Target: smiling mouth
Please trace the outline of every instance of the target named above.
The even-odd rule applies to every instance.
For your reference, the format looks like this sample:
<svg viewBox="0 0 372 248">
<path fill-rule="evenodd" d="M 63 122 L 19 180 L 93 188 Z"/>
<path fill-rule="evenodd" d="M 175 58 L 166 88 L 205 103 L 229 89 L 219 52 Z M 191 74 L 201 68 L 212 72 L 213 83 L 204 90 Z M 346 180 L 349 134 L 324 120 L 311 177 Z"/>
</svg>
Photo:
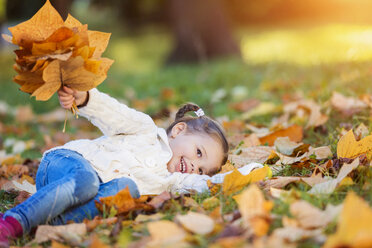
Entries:
<svg viewBox="0 0 372 248">
<path fill-rule="evenodd" d="M 184 157 L 181 157 L 179 167 L 179 171 L 182 173 L 186 173 L 187 171 L 187 165 L 184 159 L 182 158 Z"/>
</svg>

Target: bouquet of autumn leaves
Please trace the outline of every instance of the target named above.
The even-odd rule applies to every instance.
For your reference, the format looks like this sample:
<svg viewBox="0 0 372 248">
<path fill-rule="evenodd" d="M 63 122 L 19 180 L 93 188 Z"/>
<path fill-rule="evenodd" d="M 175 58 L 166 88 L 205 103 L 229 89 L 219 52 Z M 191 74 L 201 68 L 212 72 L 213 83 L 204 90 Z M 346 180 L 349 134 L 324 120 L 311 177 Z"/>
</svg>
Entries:
<svg viewBox="0 0 372 248">
<path fill-rule="evenodd" d="M 47 0 L 43 7 L 30 19 L 9 29 L 13 37 L 3 34 L 3 38 L 7 41 L 19 46 L 19 50 L 15 50 L 16 58 L 14 68 L 18 74 L 14 77 L 14 81 L 21 86 L 20 90 L 24 92 L 29 93 L 36 97 L 36 100 L 46 101 L 57 91 L 64 85 L 79 91 L 87 91 L 97 86 L 105 80 L 108 70 L 112 64 L 113 60 L 101 57 L 107 46 L 111 34 L 95 31 L 88 30 L 87 25 L 83 25 L 71 15 L 64 21 L 48 0 Z"/>
</svg>

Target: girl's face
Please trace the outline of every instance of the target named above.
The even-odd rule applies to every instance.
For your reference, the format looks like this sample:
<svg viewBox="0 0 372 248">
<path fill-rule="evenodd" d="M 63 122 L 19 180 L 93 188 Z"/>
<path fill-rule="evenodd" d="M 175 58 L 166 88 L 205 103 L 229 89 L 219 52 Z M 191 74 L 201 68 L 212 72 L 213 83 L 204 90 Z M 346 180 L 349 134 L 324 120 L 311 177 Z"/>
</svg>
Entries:
<svg viewBox="0 0 372 248">
<path fill-rule="evenodd" d="M 199 174 L 210 174 L 210 172 L 217 171 L 221 165 L 223 157 L 223 152 L 221 144 L 215 139 L 207 134 L 193 133 L 187 133 L 187 124 L 183 122 L 179 122 L 173 127 L 169 136 L 169 143 L 173 153 L 171 160 L 167 163 L 168 171 L 171 172 L 192 173 Z"/>
</svg>

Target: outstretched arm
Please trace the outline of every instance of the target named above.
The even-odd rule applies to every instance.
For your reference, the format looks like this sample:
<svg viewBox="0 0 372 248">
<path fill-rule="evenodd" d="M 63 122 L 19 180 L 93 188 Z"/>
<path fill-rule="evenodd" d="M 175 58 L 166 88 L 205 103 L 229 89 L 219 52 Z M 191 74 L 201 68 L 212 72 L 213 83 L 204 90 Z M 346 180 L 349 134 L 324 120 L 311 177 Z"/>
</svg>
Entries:
<svg viewBox="0 0 372 248">
<path fill-rule="evenodd" d="M 90 93 L 75 91 L 65 86 L 58 91 L 60 103 L 63 108 L 70 109 L 75 100 L 77 106 L 84 104 L 89 96 L 89 99 L 86 105 L 80 108 L 78 114 L 86 118 L 91 121 L 91 123 L 98 127 L 104 135 L 109 136 L 121 134 L 151 133 L 150 132 L 156 133 L 157 128 L 150 116 L 130 108 L 124 104 L 120 103 L 115 99 L 106 94 L 100 92 L 96 89 L 89 90 Z"/>
</svg>

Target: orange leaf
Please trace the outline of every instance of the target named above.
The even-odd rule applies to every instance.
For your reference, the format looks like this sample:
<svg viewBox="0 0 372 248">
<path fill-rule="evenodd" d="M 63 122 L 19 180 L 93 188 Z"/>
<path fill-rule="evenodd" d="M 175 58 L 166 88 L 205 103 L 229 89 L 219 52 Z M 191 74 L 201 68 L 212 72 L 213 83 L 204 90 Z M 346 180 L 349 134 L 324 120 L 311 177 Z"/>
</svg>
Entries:
<svg viewBox="0 0 372 248">
<path fill-rule="evenodd" d="M 73 28 L 82 26 L 82 22 L 81 24 L 77 19 L 72 16 L 73 15 L 68 14 L 68 15 L 64 23 L 66 27 L 67 27 L 72 29 Z"/>
<path fill-rule="evenodd" d="M 262 144 L 268 144 L 269 146 L 273 146 L 275 141 L 278 137 L 289 137 L 289 139 L 295 142 L 299 142 L 302 141 L 303 137 L 303 129 L 301 126 L 297 125 L 293 125 L 289 127 L 284 129 L 281 129 L 270 134 L 260 138 L 261 145 Z"/>
<path fill-rule="evenodd" d="M 126 188 L 120 191 L 115 195 L 101 198 L 100 199 L 103 205 L 107 206 L 109 208 L 114 207 L 118 212 L 118 214 L 128 212 L 134 209 L 136 206 L 135 200 L 132 197 L 129 190 L 128 185 Z"/>
</svg>

